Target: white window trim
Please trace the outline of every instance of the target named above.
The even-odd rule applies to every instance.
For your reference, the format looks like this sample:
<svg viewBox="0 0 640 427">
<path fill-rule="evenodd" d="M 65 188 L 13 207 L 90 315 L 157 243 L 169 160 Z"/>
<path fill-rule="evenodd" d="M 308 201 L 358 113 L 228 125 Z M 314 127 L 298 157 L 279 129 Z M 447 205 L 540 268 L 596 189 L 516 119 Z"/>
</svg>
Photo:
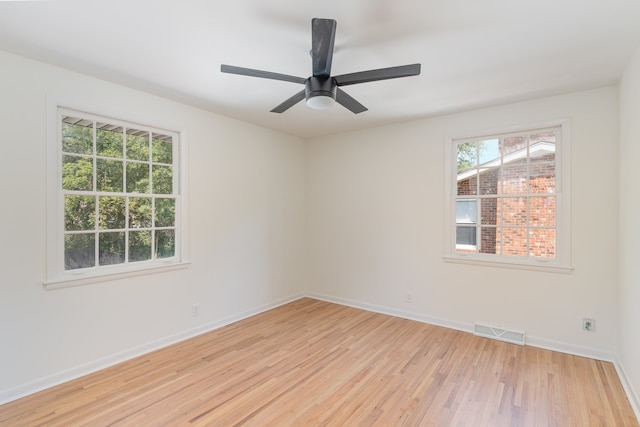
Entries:
<svg viewBox="0 0 640 427">
<path fill-rule="evenodd" d="M 179 169 L 177 179 L 177 195 L 176 202 L 179 207 L 176 213 L 176 257 L 148 262 L 142 262 L 123 265 L 116 265 L 84 270 L 63 270 L 64 249 L 62 241 L 64 222 L 63 218 L 64 212 L 60 190 L 62 185 L 61 162 L 61 150 L 59 146 L 60 124 L 59 109 L 75 110 L 84 115 L 92 115 L 104 118 L 125 116 L 128 114 L 115 111 L 110 113 L 99 111 L 103 109 L 82 106 L 77 102 L 63 102 L 53 97 L 47 97 L 46 107 L 47 121 L 46 139 L 47 153 L 47 201 L 46 205 L 47 211 L 46 277 L 43 283 L 45 289 L 50 290 L 72 287 L 187 268 L 191 264 L 188 260 L 187 195 L 187 145 L 188 134 L 186 130 L 175 130 L 169 131 L 178 135 L 177 164 Z M 132 119 L 113 119 L 118 122 L 130 122 L 157 129 L 167 129 L 167 124 L 159 125 L 137 117 Z"/>
<path fill-rule="evenodd" d="M 570 119 L 566 118 L 523 125 L 498 128 L 473 132 L 466 132 L 461 135 L 455 135 L 445 138 L 445 157 L 444 248 L 443 262 L 456 263 L 490 267 L 519 269 L 570 274 L 573 270 L 571 263 L 571 208 L 570 203 L 571 151 L 571 132 Z M 560 126 L 561 142 L 556 148 L 556 157 L 560 172 L 557 176 L 556 195 L 556 252 L 557 256 L 554 260 L 520 258 L 478 253 L 462 253 L 456 251 L 455 218 L 455 203 L 456 199 L 453 186 L 457 174 L 453 164 L 456 154 L 455 141 L 460 139 L 489 137 L 495 135 L 525 132 L 531 129 L 542 129 Z"/>
</svg>

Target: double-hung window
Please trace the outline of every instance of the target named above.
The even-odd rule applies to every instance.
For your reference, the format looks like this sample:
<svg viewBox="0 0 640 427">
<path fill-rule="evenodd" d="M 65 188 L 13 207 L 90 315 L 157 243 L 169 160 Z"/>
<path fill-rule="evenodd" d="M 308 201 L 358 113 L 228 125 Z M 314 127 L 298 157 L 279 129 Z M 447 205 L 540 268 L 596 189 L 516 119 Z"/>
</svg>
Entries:
<svg viewBox="0 0 640 427">
<path fill-rule="evenodd" d="M 569 265 L 568 210 L 568 164 L 566 160 L 568 140 L 567 124 L 475 137 L 450 139 L 449 158 L 451 172 L 448 176 L 449 194 L 447 213 L 449 223 L 447 260 L 478 263 L 482 262 L 567 269 Z"/>
<path fill-rule="evenodd" d="M 57 108 L 56 165 L 50 168 L 56 172 L 54 194 L 50 195 L 50 221 L 48 259 L 48 286 L 76 284 L 116 275 L 138 273 L 181 263 L 181 229 L 180 224 L 181 206 L 179 158 L 179 133 L 61 108 Z"/>
</svg>

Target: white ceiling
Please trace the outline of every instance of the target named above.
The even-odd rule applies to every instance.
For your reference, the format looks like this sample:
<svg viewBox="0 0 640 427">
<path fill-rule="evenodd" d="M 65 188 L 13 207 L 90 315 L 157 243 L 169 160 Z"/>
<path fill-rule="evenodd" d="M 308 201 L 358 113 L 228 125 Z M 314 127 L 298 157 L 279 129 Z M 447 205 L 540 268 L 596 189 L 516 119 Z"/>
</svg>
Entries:
<svg viewBox="0 0 640 427">
<path fill-rule="evenodd" d="M 640 41 L 640 1 L 636 0 L 287 0 L 236 0 L 223 2 L 212 0 L 102 0 L 0 1 L 0 49 L 30 57 L 294 135 L 309 137 L 351 130 L 616 83 Z M 327 111 L 312 110 L 303 101 L 281 115 L 268 111 L 304 87 L 299 84 L 220 73 L 221 63 L 305 77 L 311 75 L 311 18 L 333 18 L 338 21 L 332 75 L 421 62 L 421 76 L 348 86 L 343 89 L 370 110 L 356 115 L 338 105 Z"/>
</svg>

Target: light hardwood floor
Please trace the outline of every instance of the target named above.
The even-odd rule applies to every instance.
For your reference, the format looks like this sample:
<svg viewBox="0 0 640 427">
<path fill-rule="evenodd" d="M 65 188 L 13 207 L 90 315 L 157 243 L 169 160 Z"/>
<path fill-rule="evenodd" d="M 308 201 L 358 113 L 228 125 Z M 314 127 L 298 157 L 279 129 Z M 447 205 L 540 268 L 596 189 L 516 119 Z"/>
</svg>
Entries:
<svg viewBox="0 0 640 427">
<path fill-rule="evenodd" d="M 19 400 L 0 406 L 0 426 L 163 426 L 186 425 L 215 426 L 400 426 L 639 426 L 612 364 L 530 347 L 524 347 L 476 337 L 471 334 L 305 298 L 264 313 Z"/>
</svg>

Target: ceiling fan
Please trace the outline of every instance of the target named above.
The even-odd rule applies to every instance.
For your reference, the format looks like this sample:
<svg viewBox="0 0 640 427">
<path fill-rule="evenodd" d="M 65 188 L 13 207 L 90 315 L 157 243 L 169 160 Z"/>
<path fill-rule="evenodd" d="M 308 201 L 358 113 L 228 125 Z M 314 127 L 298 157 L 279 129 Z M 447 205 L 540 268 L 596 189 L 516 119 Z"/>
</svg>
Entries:
<svg viewBox="0 0 640 427">
<path fill-rule="evenodd" d="M 356 114 L 367 111 L 367 108 L 354 99 L 340 88 L 342 86 L 389 79 L 420 75 L 420 63 L 358 72 L 335 76 L 331 76 L 331 69 L 337 21 L 330 19 L 312 18 L 312 47 L 311 51 L 312 63 L 312 76 L 305 78 L 259 70 L 221 64 L 221 72 L 304 84 L 305 88 L 271 110 L 275 113 L 282 113 L 305 98 L 308 106 L 318 109 L 325 109 L 337 102 Z"/>
</svg>

